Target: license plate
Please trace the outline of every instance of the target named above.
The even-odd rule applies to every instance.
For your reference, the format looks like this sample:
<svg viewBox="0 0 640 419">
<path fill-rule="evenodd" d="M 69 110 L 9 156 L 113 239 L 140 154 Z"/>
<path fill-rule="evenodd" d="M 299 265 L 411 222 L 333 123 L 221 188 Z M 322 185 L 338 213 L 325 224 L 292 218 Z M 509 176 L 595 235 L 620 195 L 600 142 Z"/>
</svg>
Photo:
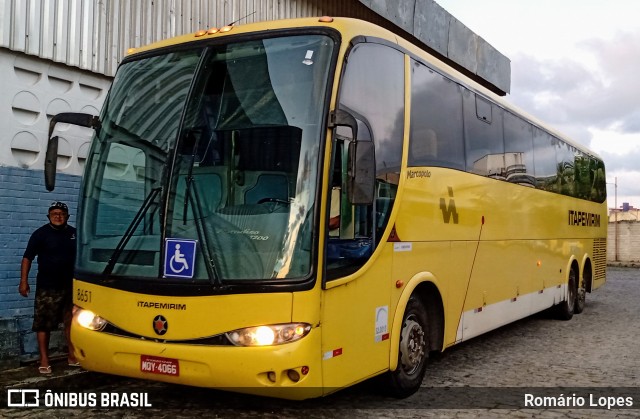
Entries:
<svg viewBox="0 0 640 419">
<path fill-rule="evenodd" d="M 176 359 L 167 358 L 150 356 L 146 355 L 141 355 L 140 364 L 140 371 L 155 374 L 174 376 L 179 376 L 179 361 Z"/>
</svg>

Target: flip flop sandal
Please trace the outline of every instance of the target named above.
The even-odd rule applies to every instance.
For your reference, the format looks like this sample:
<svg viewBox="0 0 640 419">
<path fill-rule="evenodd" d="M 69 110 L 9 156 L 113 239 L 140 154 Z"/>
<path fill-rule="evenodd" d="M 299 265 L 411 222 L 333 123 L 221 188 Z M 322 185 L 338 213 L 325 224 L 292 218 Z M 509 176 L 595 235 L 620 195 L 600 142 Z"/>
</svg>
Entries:
<svg viewBox="0 0 640 419">
<path fill-rule="evenodd" d="M 47 367 L 40 366 L 38 369 L 40 374 L 50 374 L 52 373 L 51 366 L 45 366 Z"/>
</svg>

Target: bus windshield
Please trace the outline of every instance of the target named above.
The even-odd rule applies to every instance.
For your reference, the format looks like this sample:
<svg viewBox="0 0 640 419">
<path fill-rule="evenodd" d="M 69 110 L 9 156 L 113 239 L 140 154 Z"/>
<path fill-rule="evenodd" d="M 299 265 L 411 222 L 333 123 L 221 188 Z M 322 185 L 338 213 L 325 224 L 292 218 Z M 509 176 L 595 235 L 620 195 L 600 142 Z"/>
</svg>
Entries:
<svg viewBox="0 0 640 419">
<path fill-rule="evenodd" d="M 101 123 L 88 158 L 82 191 L 78 225 L 82 242 L 78 247 L 77 275 L 97 275 L 205 284 L 261 283 L 300 280 L 310 275 L 312 264 L 312 222 L 314 215 L 322 129 L 334 41 L 327 35 L 308 34 L 245 41 L 221 45 L 211 44 L 192 49 L 181 49 L 126 62 L 119 69 L 101 116 Z"/>
</svg>

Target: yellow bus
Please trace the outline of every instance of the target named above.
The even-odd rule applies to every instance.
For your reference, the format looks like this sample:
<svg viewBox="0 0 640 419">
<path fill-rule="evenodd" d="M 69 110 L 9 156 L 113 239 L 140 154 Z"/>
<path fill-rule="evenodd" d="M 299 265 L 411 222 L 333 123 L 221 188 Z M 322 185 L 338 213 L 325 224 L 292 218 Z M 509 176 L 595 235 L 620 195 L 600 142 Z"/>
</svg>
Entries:
<svg viewBox="0 0 640 419">
<path fill-rule="evenodd" d="M 77 223 L 79 238 L 74 285 L 75 314 L 71 333 L 77 359 L 85 370 L 293 399 L 315 398 L 379 375 L 378 384 L 396 397 L 406 397 L 421 387 L 429 355 L 513 321 L 550 308 L 563 320 L 584 309 L 585 294 L 605 283 L 607 217 L 604 164 L 598 156 L 509 105 L 505 101 L 395 34 L 362 20 L 326 17 L 266 22 L 204 30 L 131 51 L 120 65 L 100 116 L 61 114 L 52 119 L 50 132 L 59 121 L 92 127 L 95 133 L 82 182 Z M 50 139 L 45 177 L 48 190 L 54 187 L 57 136 Z"/>
</svg>

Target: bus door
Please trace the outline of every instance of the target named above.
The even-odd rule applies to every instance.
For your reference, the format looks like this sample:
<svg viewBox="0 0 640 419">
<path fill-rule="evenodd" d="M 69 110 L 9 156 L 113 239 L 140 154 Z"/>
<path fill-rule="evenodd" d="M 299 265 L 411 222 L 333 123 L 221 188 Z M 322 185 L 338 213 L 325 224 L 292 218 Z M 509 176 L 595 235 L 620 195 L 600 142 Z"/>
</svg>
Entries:
<svg viewBox="0 0 640 419">
<path fill-rule="evenodd" d="M 329 227 L 325 233 L 325 275 L 321 317 L 322 335 L 323 374 L 325 387 L 339 387 L 364 379 L 388 368 L 390 344 L 389 337 L 392 310 L 390 306 L 392 287 L 391 275 L 393 246 L 384 236 L 395 200 L 401 164 L 404 127 L 405 83 L 405 65 L 404 54 L 394 48 L 368 41 L 354 44 L 349 53 L 348 61 L 340 86 L 338 113 L 351 122 L 334 128 L 331 178 L 326 191 L 330 201 Z M 356 175 L 354 159 L 356 145 L 359 151 L 368 148 L 372 153 L 369 201 L 361 200 L 353 194 Z"/>
<path fill-rule="evenodd" d="M 376 205 L 389 191 L 381 182 L 377 182 L 376 195 L 383 195 L 370 205 L 355 205 L 350 203 L 346 191 L 346 169 L 343 165 L 347 156 L 348 142 L 338 138 L 335 147 L 334 173 L 330 196 L 329 226 L 326 239 L 326 274 L 324 298 L 322 305 L 322 346 L 324 387 L 340 387 L 381 371 L 388 366 L 389 356 L 390 287 L 388 286 L 391 273 L 392 253 L 385 247 L 375 260 L 370 260 L 376 248 L 377 236 L 389 215 L 376 212 Z"/>
</svg>

